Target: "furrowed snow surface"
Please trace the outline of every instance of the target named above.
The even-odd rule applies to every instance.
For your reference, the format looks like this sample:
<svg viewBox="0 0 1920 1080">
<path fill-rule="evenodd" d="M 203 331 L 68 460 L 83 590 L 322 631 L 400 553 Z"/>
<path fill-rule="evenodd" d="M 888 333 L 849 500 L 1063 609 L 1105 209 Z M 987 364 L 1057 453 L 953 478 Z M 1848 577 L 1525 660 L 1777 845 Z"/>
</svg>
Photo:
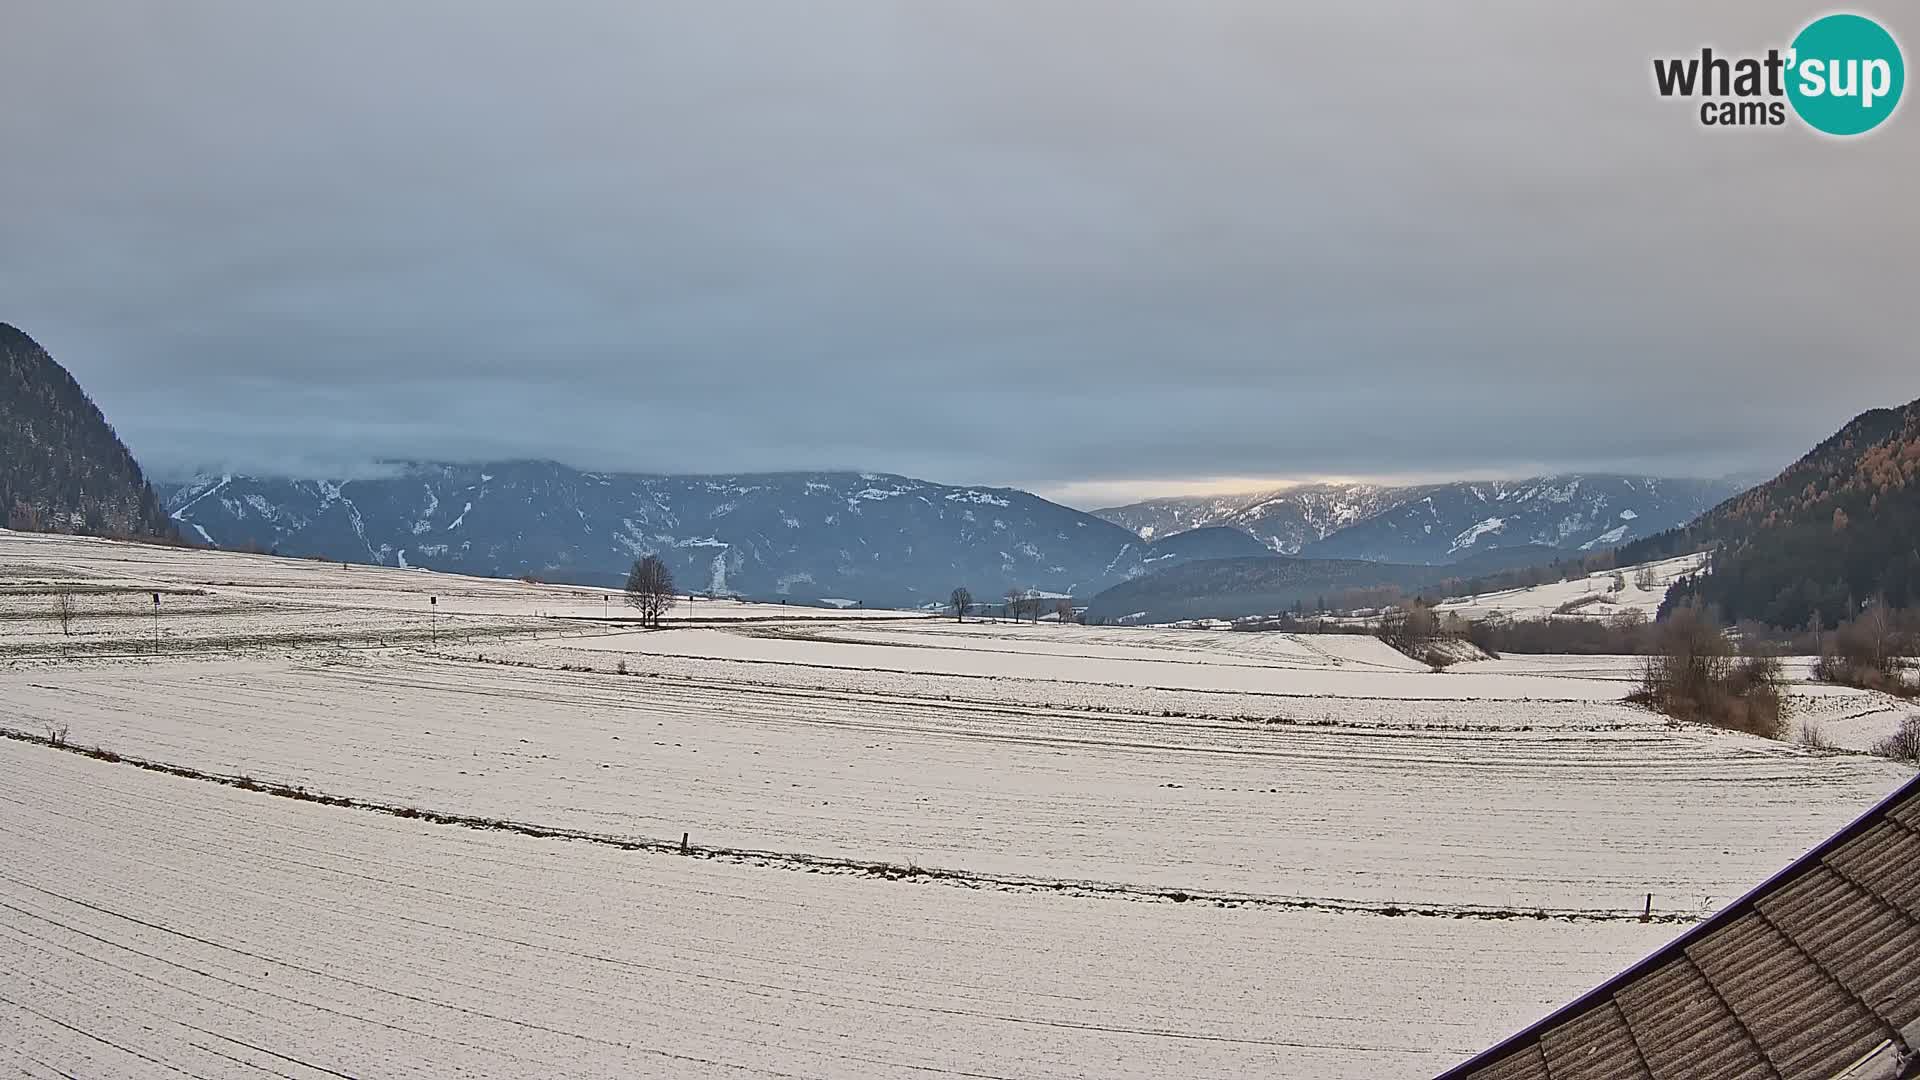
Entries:
<svg viewBox="0 0 1920 1080">
<path fill-rule="evenodd" d="M 1632 658 L 1538 657 L 1476 663 L 1436 676 L 1368 638 L 943 621 L 868 612 L 780 611 L 649 632 L 605 618 L 606 594 L 525 583 L 0 533 L 0 728 L 0 930 L 0 1065 L 33 1076 L 445 1076 L 1223 1076 L 1428 1076 L 1594 984 L 1794 858 L 1908 775 L 1889 763 L 1668 723 L 1624 704 Z M 1845 698 L 1802 686 L 1796 694 L 1840 715 Z M 70 634 L 54 618 L 61 593 L 76 606 Z M 1636 921 L 1650 891 L 1657 921 Z"/>
<path fill-rule="evenodd" d="M 521 1077 L 1063 1077 L 1412 1076 L 1430 1073 L 1658 944 L 1673 926 L 1464 920 L 1251 909 L 958 888 L 765 868 L 439 826 L 281 799 L 0 741 L 0 1004 L 0 1061 L 29 1076 L 191 1076 Z"/>
<path fill-rule="evenodd" d="M 1651 890 L 1661 909 L 1699 913 L 1710 897 L 1727 899 L 1892 787 L 1898 770 L 1878 761 L 1759 752 L 1749 741 L 1715 733 L 1647 728 L 1502 732 L 1253 724 L 998 706 L 393 658 L 349 665 L 209 664 L 168 671 L 77 673 L 47 688 L 45 671 L 4 685 L 28 731 L 70 726 L 72 742 L 229 775 L 366 799 L 625 837 L 695 839 L 720 846 L 1056 880 L 1365 904 L 1634 913 Z M 1716 793 L 1710 814 L 1692 808 L 1705 787 Z M 150 710 L 152 700 L 191 702 L 191 708 Z"/>
</svg>

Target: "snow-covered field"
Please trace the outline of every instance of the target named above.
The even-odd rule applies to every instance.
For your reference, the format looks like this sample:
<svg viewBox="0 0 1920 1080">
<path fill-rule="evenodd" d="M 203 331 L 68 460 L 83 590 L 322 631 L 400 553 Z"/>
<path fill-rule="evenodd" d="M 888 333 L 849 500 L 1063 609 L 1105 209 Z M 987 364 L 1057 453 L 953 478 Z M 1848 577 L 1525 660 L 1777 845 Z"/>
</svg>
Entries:
<svg viewBox="0 0 1920 1080">
<path fill-rule="evenodd" d="M 1264 635 L 1193 631 L 1160 631 L 1220 639 L 1244 638 L 1252 646 L 1277 647 L 1273 656 L 1123 644 L 1131 628 L 987 625 L 991 638 L 948 624 L 929 623 L 909 633 L 875 633 L 862 628 L 788 627 L 746 634 L 727 630 L 677 631 L 659 635 L 608 635 L 564 643 L 575 652 L 634 653 L 829 669 L 834 668 L 982 679 L 1021 679 L 1104 686 L 1300 696 L 1450 699 L 1582 698 L 1593 691 L 1573 681 L 1483 676 L 1465 670 L 1441 676 L 1372 638 L 1343 635 Z"/>
<path fill-rule="evenodd" d="M 266 796 L 0 741 L 0 1069 L 30 1077 L 527 1077 L 1180 1077 L 1429 1075 L 1654 948 L 1673 925 L 1400 917 L 1119 900 L 808 873 L 433 825 Z"/>
<path fill-rule="evenodd" d="M 1795 708 L 1791 722 L 1798 738 L 1805 727 L 1837 748 L 1862 751 L 1897 730 L 1905 717 L 1920 715 L 1920 705 L 1882 692 L 1819 684 L 1803 684 L 1795 686 Z"/>
<path fill-rule="evenodd" d="M 917 620 L 771 608 L 728 624 L 640 632 L 565 606 L 555 587 L 0 533 L 0 728 L 100 751 L 105 761 L 30 742 L 0 741 L 0 1063 L 32 1076 L 441 1076 L 1047 1076 L 1427 1076 L 1587 988 L 1780 867 L 1911 774 L 1884 761 L 1670 724 L 1622 703 L 1634 658 L 1535 657 L 1473 663 L 1438 675 L 1367 638 Z M 132 597 L 132 614 L 85 610 L 63 635 L 47 596 Z M 1823 687 L 1806 691 L 1830 736 L 1873 706 Z M 409 605 L 429 594 L 459 609 L 425 635 Z M 152 600 L 130 587 L 163 588 L 161 650 L 141 649 Z M 1649 892 L 1658 920 L 1636 921 Z"/>
<path fill-rule="evenodd" d="M 1651 891 L 1660 910 L 1697 912 L 1753 883 L 1893 785 L 1897 769 L 1857 757 L 1819 757 L 1714 732 L 1650 727 L 1487 732 L 1264 724 L 954 703 L 900 695 L 818 692 L 385 656 L 324 665 L 253 662 L 5 677 L 16 723 L 31 731 L 68 727 L 71 741 L 227 775 L 364 799 L 630 838 L 672 839 L 686 831 L 703 844 L 996 875 L 1353 904 L 1629 912 Z M 1713 812 L 1698 815 L 1691 804 L 1711 784 Z"/>
<path fill-rule="evenodd" d="M 1564 617 L 1605 618 L 1633 610 L 1652 619 L 1672 582 L 1703 566 L 1704 556 L 1695 554 L 1620 569 L 1618 573 L 1624 587 L 1620 592 L 1612 591 L 1615 572 L 1597 572 L 1582 578 L 1447 600 L 1438 605 L 1439 611 L 1456 613 L 1465 618 L 1542 618 L 1560 614 Z M 1651 587 L 1642 587 L 1638 580 L 1642 567 L 1651 571 Z M 1561 608 L 1573 609 L 1561 614 Z"/>
<path fill-rule="evenodd" d="M 635 618 L 619 590 L 442 574 L 385 567 L 186 549 L 168 549 L 96 539 L 0 531 L 0 655 L 23 656 L 150 652 L 197 651 L 221 651 L 315 644 L 386 646 L 406 642 L 478 641 L 503 635 L 557 635 L 585 632 Z M 681 599 L 664 618 L 671 625 L 795 620 L 800 618 L 925 620 L 926 613 L 749 603 L 726 599 Z M 74 608 L 69 633 L 62 633 L 53 615 L 63 594 Z"/>
</svg>

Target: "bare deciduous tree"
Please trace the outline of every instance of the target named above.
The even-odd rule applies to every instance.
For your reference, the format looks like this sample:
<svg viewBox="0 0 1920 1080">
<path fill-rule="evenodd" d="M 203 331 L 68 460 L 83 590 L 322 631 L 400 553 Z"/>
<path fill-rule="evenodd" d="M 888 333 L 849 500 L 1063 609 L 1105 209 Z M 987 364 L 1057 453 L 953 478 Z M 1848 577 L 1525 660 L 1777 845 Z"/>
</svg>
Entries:
<svg viewBox="0 0 1920 1080">
<path fill-rule="evenodd" d="M 1417 597 L 1410 605 L 1392 607 L 1382 611 L 1378 631 L 1379 638 L 1395 649 L 1412 657 L 1421 658 L 1441 626 L 1433 607 Z"/>
<path fill-rule="evenodd" d="M 638 611 L 643 625 L 659 626 L 661 618 L 670 609 L 675 599 L 674 584 L 670 568 L 656 555 L 648 555 L 635 561 L 625 586 L 626 602 Z"/>
<path fill-rule="evenodd" d="M 1059 598 L 1055 605 L 1055 612 L 1058 622 L 1064 625 L 1073 621 L 1074 617 L 1074 608 L 1071 598 Z"/>
<path fill-rule="evenodd" d="M 1643 565 L 1636 573 L 1634 579 L 1634 583 L 1641 591 L 1652 591 L 1658 587 L 1658 579 L 1652 567 Z"/>
<path fill-rule="evenodd" d="M 1920 763 L 1920 716 L 1908 716 L 1895 732 L 1873 744 L 1869 751 L 1875 754 L 1901 761 Z"/>
<path fill-rule="evenodd" d="M 57 596 L 56 609 L 59 624 L 63 635 L 71 635 L 71 626 L 74 615 L 74 598 L 70 592 L 62 592 Z"/>
<path fill-rule="evenodd" d="M 1655 649 L 1646 659 L 1640 687 L 1628 696 L 1629 701 L 1650 706 L 1680 720 L 1700 722 L 1775 739 L 1785 738 L 1786 685 L 1778 657 L 1767 654 L 1762 643 L 1743 656 L 1708 612 L 1690 604 L 1675 611 L 1654 627 Z"/>
<path fill-rule="evenodd" d="M 950 596 L 949 605 L 954 612 L 957 621 L 964 622 L 964 616 L 973 603 L 973 599 L 969 589 L 963 586 L 954 588 Z"/>
<path fill-rule="evenodd" d="M 1892 647 L 1894 636 L 1894 623 L 1885 597 L 1875 595 L 1855 621 L 1861 632 L 1869 650 L 1870 660 L 1876 669 L 1884 671 L 1891 669 L 1889 661 L 1895 658 L 1897 652 Z"/>
</svg>

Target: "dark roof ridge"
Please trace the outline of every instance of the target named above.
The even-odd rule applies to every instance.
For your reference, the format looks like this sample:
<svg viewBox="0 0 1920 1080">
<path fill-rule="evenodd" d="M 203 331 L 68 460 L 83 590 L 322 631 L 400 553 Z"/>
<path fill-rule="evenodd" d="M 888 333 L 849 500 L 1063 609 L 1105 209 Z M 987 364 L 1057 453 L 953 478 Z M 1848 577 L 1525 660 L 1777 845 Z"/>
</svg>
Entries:
<svg viewBox="0 0 1920 1080">
<path fill-rule="evenodd" d="M 1825 856 L 1885 819 L 1889 820 L 1892 809 L 1909 800 L 1920 801 L 1920 775 L 1916 775 L 1868 809 L 1863 814 L 1719 911 L 1639 961 L 1560 1008 L 1486 1050 L 1439 1075 L 1435 1080 L 1459 1080 L 1538 1044 L 1545 1033 L 1612 1001 L 1616 991 L 1686 954 L 1686 948 L 1756 909 L 1756 904 L 1806 873 L 1819 869 Z"/>
</svg>

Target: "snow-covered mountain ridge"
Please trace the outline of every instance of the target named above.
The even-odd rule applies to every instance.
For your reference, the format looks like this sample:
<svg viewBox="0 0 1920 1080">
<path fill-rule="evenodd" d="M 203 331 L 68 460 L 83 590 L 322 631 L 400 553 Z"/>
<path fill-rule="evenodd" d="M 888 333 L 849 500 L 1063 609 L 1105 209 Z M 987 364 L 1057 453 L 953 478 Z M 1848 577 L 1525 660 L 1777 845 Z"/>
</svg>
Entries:
<svg viewBox="0 0 1920 1080">
<path fill-rule="evenodd" d="M 1408 563 L 1442 563 L 1493 547 L 1541 545 L 1563 550 L 1590 551 L 1606 548 L 1684 524 L 1739 489 L 1733 480 L 1673 479 L 1612 474 L 1568 474 L 1509 481 L 1482 481 L 1391 487 L 1366 484 L 1313 485 L 1243 495 L 1164 498 L 1092 512 L 1145 538 L 1205 526 L 1227 526 L 1249 533 L 1276 554 Z"/>
<path fill-rule="evenodd" d="M 550 462 L 512 462 L 477 465 L 407 464 L 379 477 L 334 481 L 217 474 L 162 488 L 166 507 L 186 537 L 218 546 L 482 574 L 611 584 L 622 580 L 635 557 L 658 553 L 670 563 L 680 589 L 808 601 L 856 599 L 871 605 L 939 604 L 955 586 L 967 586 L 980 601 L 991 601 L 1012 585 L 1086 596 L 1120 580 L 1187 559 L 1260 553 L 1258 543 L 1225 530 L 1156 546 L 1098 518 L 1014 489 L 942 485 L 896 475 L 868 473 L 783 473 L 695 476 L 585 472 Z"/>
</svg>

